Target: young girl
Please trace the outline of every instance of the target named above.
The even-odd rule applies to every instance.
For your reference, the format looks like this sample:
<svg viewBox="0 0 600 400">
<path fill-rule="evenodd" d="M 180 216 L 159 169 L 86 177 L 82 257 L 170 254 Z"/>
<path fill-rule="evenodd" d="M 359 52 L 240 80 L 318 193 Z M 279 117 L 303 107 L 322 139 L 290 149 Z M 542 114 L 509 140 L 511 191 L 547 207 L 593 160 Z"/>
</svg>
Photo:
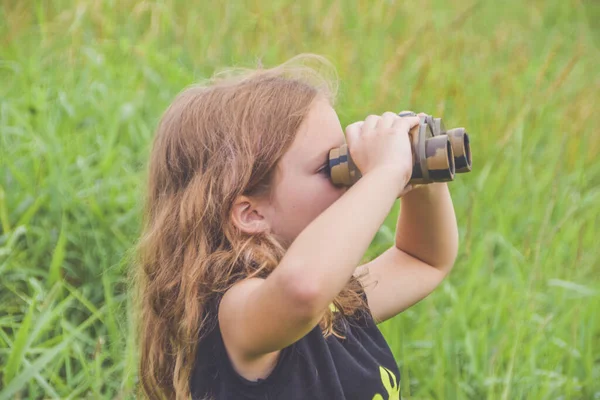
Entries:
<svg viewBox="0 0 600 400">
<path fill-rule="evenodd" d="M 446 184 L 431 184 L 411 190 L 412 159 L 408 131 L 420 121 L 418 117 L 400 117 L 391 111 L 348 125 L 344 133 L 334 108 L 335 80 L 329 81 L 307 63 L 315 61 L 329 67 L 328 61 L 317 55 L 300 55 L 277 67 L 215 77 L 205 85 L 190 87 L 179 94 L 160 120 L 150 159 L 144 228 L 138 247 L 139 259 L 136 278 L 139 298 L 140 381 L 144 395 L 150 398 L 203 399 L 400 399 L 400 373 L 389 347 L 376 324 L 396 315 L 429 294 L 450 271 L 456 256 L 458 235 L 452 203 Z M 328 152 L 346 142 L 363 177 L 349 189 L 332 185 L 328 169 Z M 371 262 L 358 266 L 373 238 L 399 196 L 403 198 L 395 245 Z"/>
</svg>

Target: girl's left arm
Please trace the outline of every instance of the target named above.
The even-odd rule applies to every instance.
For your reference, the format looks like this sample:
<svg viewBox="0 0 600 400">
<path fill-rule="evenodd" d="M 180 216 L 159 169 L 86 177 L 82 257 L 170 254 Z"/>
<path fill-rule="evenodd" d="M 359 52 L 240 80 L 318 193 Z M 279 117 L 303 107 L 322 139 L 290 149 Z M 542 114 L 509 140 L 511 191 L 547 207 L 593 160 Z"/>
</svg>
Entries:
<svg viewBox="0 0 600 400">
<path fill-rule="evenodd" d="M 371 312 L 378 323 L 396 315 L 425 297 L 435 289 L 453 267 L 458 251 L 458 235 L 456 218 L 447 183 L 433 183 L 418 187 L 405 194 L 401 199 L 401 211 L 396 225 L 395 245 L 370 262 L 357 268 L 355 275 L 359 277 L 365 269 L 369 272 L 362 280 Z"/>
<path fill-rule="evenodd" d="M 399 216 L 396 229 L 395 244 L 397 248 L 445 273 L 449 272 L 452 268 L 457 255 L 458 247 L 458 236 L 457 223 L 452 201 L 447 183 L 432 183 L 414 189 L 401 198 L 401 212 Z"/>
</svg>

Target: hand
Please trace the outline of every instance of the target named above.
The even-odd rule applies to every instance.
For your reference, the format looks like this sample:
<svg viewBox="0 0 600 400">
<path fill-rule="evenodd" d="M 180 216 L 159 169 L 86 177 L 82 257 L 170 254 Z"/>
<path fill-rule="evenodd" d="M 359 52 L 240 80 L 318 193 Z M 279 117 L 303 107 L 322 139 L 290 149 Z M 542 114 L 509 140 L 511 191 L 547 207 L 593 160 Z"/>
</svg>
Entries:
<svg viewBox="0 0 600 400">
<path fill-rule="evenodd" d="M 396 113 L 386 112 L 382 116 L 370 115 L 363 121 L 356 122 L 346 127 L 346 135 L 349 150 L 356 165 L 364 176 L 375 170 L 381 170 L 394 176 L 394 181 L 399 183 L 395 189 L 399 195 L 411 178 L 413 161 L 412 154 L 412 147 L 408 133 L 411 128 L 418 125 L 420 120 L 418 116 L 406 117 L 399 117 Z"/>
</svg>

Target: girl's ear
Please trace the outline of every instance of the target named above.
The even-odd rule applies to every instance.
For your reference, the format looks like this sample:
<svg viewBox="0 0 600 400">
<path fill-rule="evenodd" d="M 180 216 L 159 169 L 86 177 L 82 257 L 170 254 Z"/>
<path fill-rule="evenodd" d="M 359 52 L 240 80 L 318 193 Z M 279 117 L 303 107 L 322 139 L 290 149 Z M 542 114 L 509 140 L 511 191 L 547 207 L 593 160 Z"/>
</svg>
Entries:
<svg viewBox="0 0 600 400">
<path fill-rule="evenodd" d="M 234 225 L 240 230 L 246 233 L 251 234 L 268 231 L 270 227 L 267 220 L 263 214 L 263 209 L 262 204 L 258 201 L 245 196 L 240 196 L 234 203 L 231 213 L 231 219 Z"/>
</svg>

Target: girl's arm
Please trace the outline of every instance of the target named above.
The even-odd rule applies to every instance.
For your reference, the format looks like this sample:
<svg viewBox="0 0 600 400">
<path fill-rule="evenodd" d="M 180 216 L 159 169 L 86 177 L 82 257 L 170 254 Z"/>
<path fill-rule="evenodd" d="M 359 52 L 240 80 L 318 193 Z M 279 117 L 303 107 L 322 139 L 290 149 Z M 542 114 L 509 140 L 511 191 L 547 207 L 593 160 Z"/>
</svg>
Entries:
<svg viewBox="0 0 600 400">
<path fill-rule="evenodd" d="M 333 299 L 347 284 L 377 231 L 387 216 L 404 182 L 396 173 L 381 168 L 365 175 L 342 196 L 306 227 L 297 237 L 287 251 L 280 264 L 267 279 L 254 278 L 240 282 L 226 292 L 220 304 L 219 317 L 222 331 L 231 357 L 241 362 L 255 359 L 260 356 L 284 348 L 300 339 L 316 326 Z"/>
<path fill-rule="evenodd" d="M 358 268 L 357 274 L 368 268 L 369 273 L 363 280 L 371 312 L 376 321 L 381 322 L 396 315 L 425 297 L 435 289 L 452 268 L 458 252 L 458 235 L 456 219 L 451 197 L 446 183 L 433 183 L 415 189 L 402 197 L 401 210 L 397 224 L 395 245 L 374 260 Z"/>
</svg>

